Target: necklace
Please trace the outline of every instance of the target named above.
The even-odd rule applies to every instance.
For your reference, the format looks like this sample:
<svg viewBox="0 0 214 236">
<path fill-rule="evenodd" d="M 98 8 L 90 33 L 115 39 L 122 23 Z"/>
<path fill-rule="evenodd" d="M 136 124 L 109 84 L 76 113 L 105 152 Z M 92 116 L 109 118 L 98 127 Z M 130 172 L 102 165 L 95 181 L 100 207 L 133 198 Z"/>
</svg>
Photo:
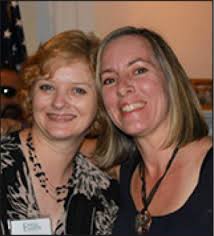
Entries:
<svg viewBox="0 0 214 236">
<path fill-rule="evenodd" d="M 144 205 L 144 206 L 141 211 L 137 214 L 135 221 L 135 228 L 136 232 L 140 235 L 142 235 L 148 232 L 150 228 L 152 221 L 152 217 L 148 210 L 148 208 L 152 200 L 160 185 L 162 181 L 166 175 L 173 161 L 174 160 L 179 149 L 179 148 L 177 145 L 173 152 L 171 157 L 168 162 L 164 172 L 163 174 L 154 185 L 147 197 L 146 196 L 146 190 L 145 171 L 145 166 L 143 161 L 141 162 L 140 163 L 140 167 L 142 186 L 142 201 Z"/>
<path fill-rule="evenodd" d="M 43 171 L 41 163 L 40 163 L 35 151 L 35 148 L 33 144 L 33 140 L 31 130 L 28 134 L 27 141 L 26 139 L 26 144 L 28 148 L 29 159 L 31 162 L 33 166 L 34 175 L 39 179 L 40 186 L 44 189 L 46 193 L 50 195 L 56 202 L 60 202 L 64 201 L 71 186 L 71 179 L 70 177 L 67 183 L 60 186 L 55 186 L 52 184 L 50 182 L 45 172 Z"/>
</svg>

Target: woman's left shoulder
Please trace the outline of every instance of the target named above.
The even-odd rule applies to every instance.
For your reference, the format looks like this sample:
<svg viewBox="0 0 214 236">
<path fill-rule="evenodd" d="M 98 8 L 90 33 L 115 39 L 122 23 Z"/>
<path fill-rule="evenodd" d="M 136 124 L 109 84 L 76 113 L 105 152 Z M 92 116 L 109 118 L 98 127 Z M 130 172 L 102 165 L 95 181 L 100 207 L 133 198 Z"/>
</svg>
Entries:
<svg viewBox="0 0 214 236">
<path fill-rule="evenodd" d="M 203 164 L 207 162 L 212 162 L 213 160 L 213 146 L 211 137 L 207 136 L 202 139 L 200 144 L 198 144 L 199 151 L 202 150 L 202 157 L 201 157 L 203 161 L 202 162 Z"/>
<path fill-rule="evenodd" d="M 209 137 L 205 137 L 203 141 L 199 146 L 198 144 L 198 154 L 199 152 L 199 155 L 201 150 L 200 160 L 199 158 L 200 168 L 200 173 L 199 175 L 201 180 L 204 180 L 207 185 L 208 183 L 207 181 L 211 180 L 211 184 L 212 186 L 213 172 L 213 149 L 212 142 Z"/>
<path fill-rule="evenodd" d="M 207 151 L 205 155 L 204 156 L 201 167 L 202 172 L 203 171 L 205 170 L 205 172 L 209 172 L 208 171 L 209 168 L 212 173 L 213 171 L 213 146 L 211 146 Z"/>
</svg>

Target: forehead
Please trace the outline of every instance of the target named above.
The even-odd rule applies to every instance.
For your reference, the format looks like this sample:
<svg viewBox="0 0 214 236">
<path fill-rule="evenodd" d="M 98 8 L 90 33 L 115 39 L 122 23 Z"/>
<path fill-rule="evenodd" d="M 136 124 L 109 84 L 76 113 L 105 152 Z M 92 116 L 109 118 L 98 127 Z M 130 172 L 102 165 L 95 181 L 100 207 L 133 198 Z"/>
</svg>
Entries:
<svg viewBox="0 0 214 236">
<path fill-rule="evenodd" d="M 85 62 L 80 62 L 73 62 L 69 64 L 58 67 L 56 69 L 53 74 L 50 75 L 49 79 L 53 80 L 57 80 L 60 79 L 60 80 L 64 79 L 71 82 L 80 83 L 85 83 L 83 82 L 92 83 L 93 81 L 93 74 L 91 70 L 89 65 Z"/>
<path fill-rule="evenodd" d="M 103 62 L 108 57 L 112 58 L 117 58 L 117 61 L 124 60 L 129 60 L 130 57 L 149 57 L 154 55 L 152 47 L 150 43 L 147 39 L 142 36 L 128 35 L 124 35 L 126 36 L 121 36 L 118 38 L 114 39 L 110 42 L 108 43 L 103 52 L 102 57 Z M 112 61 L 108 59 L 108 63 Z"/>
<path fill-rule="evenodd" d="M 53 75 L 56 71 L 58 69 L 62 67 L 70 66 L 72 65 L 79 64 L 83 64 L 89 67 L 90 67 L 90 63 L 86 58 L 82 56 L 83 57 L 78 56 L 74 57 L 63 55 L 56 55 L 58 56 L 51 57 L 47 59 L 46 60 L 43 65 L 42 67 L 42 71 L 46 73 L 52 74 Z"/>
</svg>

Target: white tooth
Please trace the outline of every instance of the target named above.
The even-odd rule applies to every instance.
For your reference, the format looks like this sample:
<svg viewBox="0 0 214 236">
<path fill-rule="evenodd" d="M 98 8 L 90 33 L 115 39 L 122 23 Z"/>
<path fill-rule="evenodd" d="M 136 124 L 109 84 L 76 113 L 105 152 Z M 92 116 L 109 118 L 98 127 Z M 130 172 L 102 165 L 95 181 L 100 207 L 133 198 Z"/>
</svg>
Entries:
<svg viewBox="0 0 214 236">
<path fill-rule="evenodd" d="M 123 107 L 122 110 L 124 112 L 129 112 L 135 110 L 133 109 L 142 108 L 144 107 L 144 104 L 140 103 L 136 103 L 134 104 L 130 104 Z"/>
</svg>

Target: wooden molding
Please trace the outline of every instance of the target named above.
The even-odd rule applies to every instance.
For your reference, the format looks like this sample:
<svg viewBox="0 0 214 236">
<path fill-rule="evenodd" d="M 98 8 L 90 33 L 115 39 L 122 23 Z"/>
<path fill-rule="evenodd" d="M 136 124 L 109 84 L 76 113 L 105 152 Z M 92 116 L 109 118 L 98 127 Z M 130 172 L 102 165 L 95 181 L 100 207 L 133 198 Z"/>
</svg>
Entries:
<svg viewBox="0 0 214 236">
<path fill-rule="evenodd" d="M 190 79 L 191 82 L 196 93 L 198 97 L 203 110 L 212 110 L 213 102 L 213 81 L 214 80 L 205 78 L 201 78 L 199 79 Z"/>
</svg>

